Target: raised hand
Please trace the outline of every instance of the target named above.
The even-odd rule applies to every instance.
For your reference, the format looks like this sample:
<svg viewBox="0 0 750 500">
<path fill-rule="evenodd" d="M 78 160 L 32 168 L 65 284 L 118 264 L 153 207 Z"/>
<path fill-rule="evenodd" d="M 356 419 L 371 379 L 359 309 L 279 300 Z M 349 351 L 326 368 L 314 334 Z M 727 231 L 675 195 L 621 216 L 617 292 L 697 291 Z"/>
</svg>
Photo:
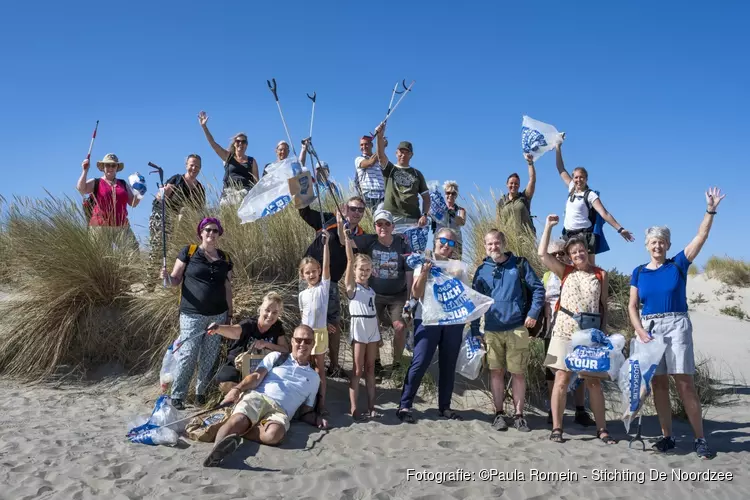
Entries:
<svg viewBox="0 0 750 500">
<path fill-rule="evenodd" d="M 82 169 L 87 172 L 90 166 L 90 161 L 89 159 L 85 159 L 82 163 Z"/>
<path fill-rule="evenodd" d="M 330 238 L 330 232 L 324 229 L 321 234 L 322 234 L 322 238 L 323 242 L 324 245 L 328 245 Z"/>
<path fill-rule="evenodd" d="M 547 216 L 546 220 L 546 224 L 550 227 L 552 227 L 558 224 L 560 220 L 559 216 L 554 214 L 551 214 Z"/>
<path fill-rule="evenodd" d="M 530 153 L 528 153 L 524 155 L 524 156 L 526 160 L 529 165 L 533 165 L 534 163 L 534 158 L 532 154 Z"/>
<path fill-rule="evenodd" d="M 725 198 L 726 194 L 722 195 L 720 189 L 716 187 L 711 187 L 706 193 L 707 212 L 715 212 L 717 208 L 721 201 Z"/>
<path fill-rule="evenodd" d="M 376 127 L 375 132 L 376 133 L 374 134 L 379 135 L 384 132 L 386 124 L 384 123 L 386 122 L 382 122 Z"/>
<path fill-rule="evenodd" d="M 201 111 L 198 116 L 199 120 L 199 124 L 203 127 L 205 127 L 207 123 L 208 119 L 208 117 L 205 111 Z"/>
</svg>

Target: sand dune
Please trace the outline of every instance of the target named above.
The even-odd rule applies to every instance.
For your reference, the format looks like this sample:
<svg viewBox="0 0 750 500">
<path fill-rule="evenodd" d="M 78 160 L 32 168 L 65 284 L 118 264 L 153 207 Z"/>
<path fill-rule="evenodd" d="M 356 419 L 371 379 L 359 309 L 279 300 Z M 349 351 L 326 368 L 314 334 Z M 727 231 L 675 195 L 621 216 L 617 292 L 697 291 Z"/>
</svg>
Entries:
<svg viewBox="0 0 750 500">
<path fill-rule="evenodd" d="M 718 455 L 712 462 L 700 462 L 692 452 L 692 436 L 686 423 L 676 421 L 677 453 L 664 456 L 629 448 L 621 421 L 609 421 L 609 427 L 620 443 L 609 447 L 593 438 L 593 430 L 580 428 L 568 417 L 565 422 L 567 441 L 563 446 L 548 441 L 549 427 L 544 416 L 529 416 L 530 434 L 491 431 L 488 414 L 477 410 L 487 398 L 473 390 L 463 390 L 455 399 L 456 406 L 464 405 L 465 422 L 439 420 L 432 403 L 418 405 L 420 421 L 415 425 L 400 424 L 394 414 L 399 391 L 382 389 L 378 395 L 386 414 L 379 420 L 355 425 L 343 414 L 348 408 L 345 382 L 332 381 L 329 389 L 334 428 L 326 432 L 295 422 L 286 441 L 279 449 L 246 442 L 222 468 L 205 469 L 200 465 L 211 445 L 184 440 L 175 448 L 131 444 L 124 438 L 129 417 L 148 414 L 155 398 L 155 383 L 143 378 L 119 378 L 89 386 L 28 386 L 12 381 L 2 381 L 0 400 L 6 423 L 0 432 L 0 499 L 68 499 L 213 498 L 458 499 L 470 498 L 535 499 L 690 498 L 742 499 L 750 497 L 750 479 L 746 471 L 750 456 L 750 400 L 747 388 L 741 386 L 729 405 L 708 409 L 705 432 Z M 693 315 L 697 350 L 724 364 L 736 374 L 747 374 L 750 323 L 719 315 L 717 298 L 711 296 L 709 303 L 699 305 Z M 733 473 L 732 481 L 674 480 L 672 471 Z M 715 283 L 691 277 L 690 292 L 709 294 Z M 654 437 L 659 433 L 656 417 L 644 418 L 644 435 Z M 569 471 L 578 475 L 571 480 L 543 476 Z M 482 470 L 493 470 L 494 480 L 481 480 Z M 444 478 L 419 475 L 427 471 L 447 474 Z M 650 474 L 667 474 L 667 480 L 651 479 Z"/>
</svg>

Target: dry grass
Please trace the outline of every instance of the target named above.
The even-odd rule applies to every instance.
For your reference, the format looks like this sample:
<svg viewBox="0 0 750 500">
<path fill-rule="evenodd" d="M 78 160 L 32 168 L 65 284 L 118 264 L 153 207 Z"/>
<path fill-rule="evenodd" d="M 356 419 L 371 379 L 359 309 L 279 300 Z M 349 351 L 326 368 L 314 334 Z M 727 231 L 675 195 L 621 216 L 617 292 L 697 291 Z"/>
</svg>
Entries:
<svg viewBox="0 0 750 500">
<path fill-rule="evenodd" d="M 705 266 L 705 274 L 710 278 L 714 278 L 718 279 L 724 283 L 733 286 L 746 287 L 750 286 L 750 263 L 740 260 L 727 257 L 723 257 L 711 256 Z"/>
<path fill-rule="evenodd" d="M 700 270 L 697 265 L 691 263 L 688 269 L 688 276 L 692 276 L 693 277 L 697 276 L 700 272 Z"/>
</svg>

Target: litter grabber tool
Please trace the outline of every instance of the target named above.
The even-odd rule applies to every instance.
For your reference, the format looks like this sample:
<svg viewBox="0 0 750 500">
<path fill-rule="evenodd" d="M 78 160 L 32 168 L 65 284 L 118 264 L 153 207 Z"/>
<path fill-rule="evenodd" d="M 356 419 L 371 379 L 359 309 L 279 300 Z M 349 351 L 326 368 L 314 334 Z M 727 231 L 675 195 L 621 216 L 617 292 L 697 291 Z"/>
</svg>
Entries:
<svg viewBox="0 0 750 500">
<path fill-rule="evenodd" d="M 642 451 L 646 451 L 646 445 L 642 437 L 641 431 L 642 429 L 643 404 L 645 404 L 645 400 L 641 404 L 640 412 L 639 413 L 637 427 L 635 436 L 629 440 L 628 448 L 631 449 L 635 442 L 641 443 L 640 444 Z M 649 336 L 653 338 L 652 332 L 655 322 L 652 320 L 649 325 L 648 332 Z M 634 353 L 630 353 L 631 356 Z"/>
<path fill-rule="evenodd" d="M 166 194 L 164 190 L 164 173 L 162 168 L 151 162 L 147 163 L 153 170 L 149 174 L 158 174 L 160 183 L 157 187 L 162 189 L 161 204 L 161 225 L 162 247 L 163 260 L 162 267 L 165 270 L 167 265 L 166 254 L 165 209 L 165 200 Z M 165 277 L 163 281 L 163 287 L 167 288 L 167 278 Z"/>
<path fill-rule="evenodd" d="M 282 110 L 278 96 L 277 89 L 277 85 L 274 77 L 271 81 L 267 80 L 267 84 L 274 96 L 281 118 L 290 146 L 295 156 L 297 156 L 296 150 L 292 141 Z"/>
</svg>

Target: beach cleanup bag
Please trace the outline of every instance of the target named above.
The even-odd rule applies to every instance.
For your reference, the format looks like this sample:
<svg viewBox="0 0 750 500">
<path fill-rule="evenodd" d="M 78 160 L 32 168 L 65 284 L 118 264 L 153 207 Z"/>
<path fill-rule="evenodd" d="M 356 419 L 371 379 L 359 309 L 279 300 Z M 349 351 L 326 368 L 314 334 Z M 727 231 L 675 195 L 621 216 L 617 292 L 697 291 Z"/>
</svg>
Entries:
<svg viewBox="0 0 750 500">
<path fill-rule="evenodd" d="M 435 221 L 447 226 L 447 218 L 448 206 L 443 194 L 440 189 L 438 181 L 431 181 L 427 183 L 431 203 L 430 204 L 429 216 Z"/>
<path fill-rule="evenodd" d="M 599 330 L 594 328 L 575 332 L 572 336 L 565 362 L 566 366 L 569 370 L 577 373 L 581 376 L 600 378 L 610 378 L 616 381 L 620 368 L 625 360 L 622 350 L 625 344 L 625 338 L 620 334 L 615 334 L 608 336 Z"/>
<path fill-rule="evenodd" d="M 170 397 L 166 395 L 162 395 L 156 400 L 154 409 L 148 419 L 141 417 L 137 417 L 131 424 L 132 426 L 126 436 L 130 442 L 145 444 L 154 446 L 161 444 L 172 446 L 176 444 L 179 438 L 178 434 L 179 428 L 173 428 L 169 427 L 173 422 L 177 422 L 180 418 L 178 411 L 172 406 Z"/>
<path fill-rule="evenodd" d="M 459 351 L 458 360 L 456 366 L 456 372 L 470 380 L 474 380 L 478 378 L 481 372 L 484 357 L 486 352 L 482 347 L 481 342 L 471 334 L 468 328 L 464 336 L 464 341 Z"/>
<path fill-rule="evenodd" d="M 618 385 L 621 392 L 622 408 L 622 419 L 627 434 L 631 423 L 640 411 L 645 400 L 651 392 L 651 382 L 666 349 L 666 345 L 662 338 L 653 338 L 649 343 L 644 343 L 635 338 L 630 342 L 630 357 L 622 364 L 618 377 Z"/>
<path fill-rule="evenodd" d="M 393 234 L 402 234 L 404 237 L 412 252 L 421 253 L 425 251 L 427 247 L 427 243 L 429 232 L 429 226 L 419 227 L 418 224 L 404 223 L 406 224 L 395 224 L 394 227 Z"/>
<path fill-rule="evenodd" d="M 534 161 L 538 160 L 542 155 L 554 148 L 563 141 L 563 134 L 559 133 L 554 126 L 538 121 L 524 115 L 522 119 L 522 134 L 521 141 L 522 149 L 525 154 L 532 154 Z"/>
</svg>

